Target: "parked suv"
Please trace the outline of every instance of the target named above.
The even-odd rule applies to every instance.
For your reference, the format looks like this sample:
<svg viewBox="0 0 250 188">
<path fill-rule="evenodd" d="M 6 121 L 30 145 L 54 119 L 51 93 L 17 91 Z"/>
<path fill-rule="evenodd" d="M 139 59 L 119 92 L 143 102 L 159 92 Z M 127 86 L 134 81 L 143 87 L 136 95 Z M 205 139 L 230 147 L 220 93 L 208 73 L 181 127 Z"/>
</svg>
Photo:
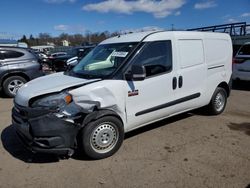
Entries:
<svg viewBox="0 0 250 188">
<path fill-rule="evenodd" d="M 239 50 L 236 55 L 234 60 L 233 69 L 233 80 L 239 80 L 250 81 L 250 43 L 245 43 Z"/>
<path fill-rule="evenodd" d="M 15 47 L 0 47 L 0 90 L 3 90 L 6 95 L 10 97 L 14 97 L 16 94 L 18 89 L 24 84 L 30 80 L 43 75 L 43 72 L 42 72 L 40 63 L 38 62 L 38 58 L 30 51 L 28 49 Z"/>
</svg>

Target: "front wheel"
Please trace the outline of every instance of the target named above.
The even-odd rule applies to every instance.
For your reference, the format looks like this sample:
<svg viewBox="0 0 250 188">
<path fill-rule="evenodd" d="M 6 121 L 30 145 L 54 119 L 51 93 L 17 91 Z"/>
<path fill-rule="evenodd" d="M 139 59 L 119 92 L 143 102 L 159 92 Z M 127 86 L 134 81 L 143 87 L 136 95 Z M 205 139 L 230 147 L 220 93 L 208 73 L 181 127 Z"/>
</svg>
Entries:
<svg viewBox="0 0 250 188">
<path fill-rule="evenodd" d="M 108 157 L 112 155 L 119 149 L 122 144 L 124 137 L 124 130 L 122 122 L 117 118 L 112 116 L 106 116 L 91 122 L 84 127 L 82 131 L 82 148 L 86 155 L 93 159 L 100 159 Z"/>
<path fill-rule="evenodd" d="M 19 76 L 12 76 L 8 78 L 3 82 L 3 89 L 5 94 L 9 97 L 15 97 L 16 94 L 19 88 L 27 82 L 23 77 Z"/>
<path fill-rule="evenodd" d="M 217 87 L 215 91 L 210 102 L 208 106 L 208 110 L 209 114 L 213 115 L 217 115 L 222 113 L 224 110 L 226 106 L 227 100 L 227 94 L 225 90 L 226 89 L 224 89 L 220 87 Z"/>
</svg>

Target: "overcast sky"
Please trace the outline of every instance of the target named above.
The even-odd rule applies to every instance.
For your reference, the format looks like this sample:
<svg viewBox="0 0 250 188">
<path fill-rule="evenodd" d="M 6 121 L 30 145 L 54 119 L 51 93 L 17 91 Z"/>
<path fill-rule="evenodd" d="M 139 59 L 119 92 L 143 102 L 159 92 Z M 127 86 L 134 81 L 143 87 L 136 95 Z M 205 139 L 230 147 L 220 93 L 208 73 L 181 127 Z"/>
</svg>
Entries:
<svg viewBox="0 0 250 188">
<path fill-rule="evenodd" d="M 110 32 L 119 31 L 135 30 L 156 28 L 165 29 L 171 29 L 173 23 L 173 28 L 182 29 L 228 23 L 245 21 L 250 24 L 250 0 L 90 0 L 4 0 L 0 0 L 0 36 L 4 34 L 25 35 L 29 36 L 31 33 L 35 36 L 42 32 L 46 32 L 56 36 L 64 32 L 72 34 L 78 33 L 110 31 Z"/>
</svg>

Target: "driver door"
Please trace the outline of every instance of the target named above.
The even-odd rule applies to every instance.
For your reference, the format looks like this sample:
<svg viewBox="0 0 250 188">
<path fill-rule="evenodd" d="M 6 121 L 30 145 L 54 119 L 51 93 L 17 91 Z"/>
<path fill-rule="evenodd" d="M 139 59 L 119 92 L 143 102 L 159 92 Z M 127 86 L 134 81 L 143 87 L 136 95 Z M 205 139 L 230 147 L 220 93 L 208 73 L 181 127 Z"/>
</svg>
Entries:
<svg viewBox="0 0 250 188">
<path fill-rule="evenodd" d="M 143 65 L 146 70 L 146 78 L 141 81 L 127 81 L 127 88 L 128 94 L 126 98 L 127 126 L 128 125 L 125 129 L 130 130 L 143 125 L 168 116 L 169 115 L 175 113 L 175 107 L 171 105 L 171 102 L 176 100 L 176 85 L 177 85 L 175 65 L 172 62 L 172 47 L 170 39 L 165 41 L 157 41 L 145 43 L 141 50 L 140 48 L 140 53 L 135 56 L 132 61 L 130 65 Z"/>
</svg>

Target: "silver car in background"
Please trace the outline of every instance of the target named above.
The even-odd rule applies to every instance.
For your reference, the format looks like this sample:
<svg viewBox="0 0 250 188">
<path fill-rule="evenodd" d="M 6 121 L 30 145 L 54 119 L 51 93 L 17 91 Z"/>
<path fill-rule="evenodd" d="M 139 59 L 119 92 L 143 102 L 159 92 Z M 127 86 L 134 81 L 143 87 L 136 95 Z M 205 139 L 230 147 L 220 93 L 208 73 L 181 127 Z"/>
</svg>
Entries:
<svg viewBox="0 0 250 188">
<path fill-rule="evenodd" d="M 249 42 L 247 43 L 246 43 L 242 46 L 241 47 L 237 53 L 234 59 L 233 68 L 233 80 L 239 80 L 250 81 L 250 42 Z"/>
<path fill-rule="evenodd" d="M 19 88 L 27 82 L 33 79 L 43 75 L 42 68 L 38 58 L 32 51 L 26 48 L 12 47 L 1 47 L 0 45 L 0 90 L 4 90 L 2 91 L 9 97 L 14 97 L 16 94 Z"/>
</svg>

